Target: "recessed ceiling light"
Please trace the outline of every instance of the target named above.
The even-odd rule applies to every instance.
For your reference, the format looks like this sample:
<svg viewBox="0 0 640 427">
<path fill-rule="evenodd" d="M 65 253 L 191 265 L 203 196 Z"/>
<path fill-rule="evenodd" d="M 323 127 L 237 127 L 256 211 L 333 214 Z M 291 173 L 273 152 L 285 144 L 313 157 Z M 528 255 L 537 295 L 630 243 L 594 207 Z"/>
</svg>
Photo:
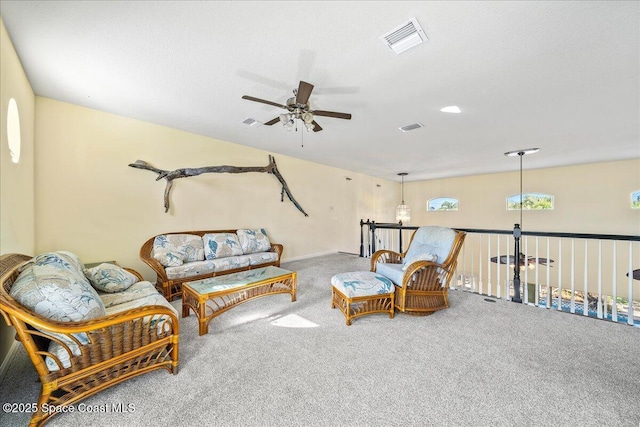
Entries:
<svg viewBox="0 0 640 427">
<path fill-rule="evenodd" d="M 451 113 L 461 113 L 461 111 L 459 107 L 454 105 L 455 106 L 448 106 L 441 108 L 440 112 Z"/>
</svg>

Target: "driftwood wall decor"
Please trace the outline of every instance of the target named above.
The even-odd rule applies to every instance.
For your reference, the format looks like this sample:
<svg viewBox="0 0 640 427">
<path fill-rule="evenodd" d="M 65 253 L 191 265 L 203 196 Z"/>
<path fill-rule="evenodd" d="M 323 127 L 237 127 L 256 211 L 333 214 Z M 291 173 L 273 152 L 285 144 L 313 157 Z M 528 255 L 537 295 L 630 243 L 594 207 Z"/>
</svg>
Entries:
<svg viewBox="0 0 640 427">
<path fill-rule="evenodd" d="M 182 168 L 171 171 L 156 168 L 144 161 L 138 160 L 128 166 L 135 168 L 149 170 L 158 174 L 156 181 L 163 179 L 167 181 L 164 194 L 164 200 L 165 214 L 169 209 L 169 197 L 172 186 L 175 179 L 196 176 L 205 173 L 242 173 L 255 172 L 266 173 L 274 175 L 282 185 L 281 196 L 281 202 L 284 202 L 284 195 L 286 194 L 288 198 L 296 207 L 301 212 L 306 216 L 308 215 L 291 194 L 286 182 L 278 170 L 274 157 L 269 154 L 269 165 L 262 167 L 240 167 L 223 165 L 195 168 Z"/>
</svg>

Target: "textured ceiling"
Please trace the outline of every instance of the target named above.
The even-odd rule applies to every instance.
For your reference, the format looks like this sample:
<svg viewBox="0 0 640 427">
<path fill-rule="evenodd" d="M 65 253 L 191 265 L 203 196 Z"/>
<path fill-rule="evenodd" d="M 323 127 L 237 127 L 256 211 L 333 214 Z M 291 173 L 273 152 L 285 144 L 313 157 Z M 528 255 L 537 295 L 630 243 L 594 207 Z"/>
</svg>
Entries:
<svg viewBox="0 0 640 427">
<path fill-rule="evenodd" d="M 408 172 L 407 181 L 518 170 L 519 160 L 502 155 L 505 151 L 538 146 L 542 151 L 525 159 L 525 169 L 640 158 L 640 2 L 634 1 L 368 2 L 364 1 L 306 2 L 233 1 L 200 2 L 0 1 L 0 13 L 36 94 L 248 146 L 396 181 L 398 172 Z M 352 113 L 352 121 L 317 116 L 323 132 L 285 131 L 281 125 L 248 127 L 241 122 L 249 117 L 265 123 L 284 111 L 279 108 L 242 99 L 243 94 L 283 104 L 301 79 L 315 85 L 310 101 L 315 109 Z M 425 32 L 429 41 L 396 56 L 379 37 L 415 16 Z M 420 121 L 425 127 L 404 134 L 397 128 Z M 438 111 L 447 105 L 459 105 L 463 114 L 448 114 Z"/>
</svg>

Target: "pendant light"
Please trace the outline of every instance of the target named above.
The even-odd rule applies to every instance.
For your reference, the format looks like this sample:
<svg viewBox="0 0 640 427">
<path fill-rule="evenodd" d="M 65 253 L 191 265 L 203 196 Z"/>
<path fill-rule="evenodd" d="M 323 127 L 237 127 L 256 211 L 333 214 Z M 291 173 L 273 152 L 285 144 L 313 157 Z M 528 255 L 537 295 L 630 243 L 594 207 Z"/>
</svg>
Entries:
<svg viewBox="0 0 640 427">
<path fill-rule="evenodd" d="M 401 204 L 397 206 L 396 211 L 396 221 L 403 225 L 409 224 L 410 218 L 410 208 L 405 204 L 404 199 L 404 176 L 409 174 L 405 172 L 403 173 L 398 173 L 402 180 L 401 183 Z"/>
</svg>

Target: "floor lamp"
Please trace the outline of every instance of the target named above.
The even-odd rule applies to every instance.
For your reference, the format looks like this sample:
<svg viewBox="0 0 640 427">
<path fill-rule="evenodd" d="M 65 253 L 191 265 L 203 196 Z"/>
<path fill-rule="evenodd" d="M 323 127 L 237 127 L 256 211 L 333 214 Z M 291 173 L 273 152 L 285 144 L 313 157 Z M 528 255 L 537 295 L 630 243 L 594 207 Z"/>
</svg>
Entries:
<svg viewBox="0 0 640 427">
<path fill-rule="evenodd" d="M 540 148 L 529 148 L 527 149 L 521 149 L 504 153 L 505 156 L 513 157 L 514 156 L 519 156 L 520 160 L 520 167 L 519 171 L 520 181 L 520 222 L 515 224 L 513 229 L 514 243 L 514 269 L 514 280 L 513 278 L 514 295 L 511 301 L 518 303 L 522 303 L 522 300 L 520 290 L 521 283 L 520 278 L 520 269 L 519 267 L 521 262 L 520 257 L 520 238 L 522 234 L 522 228 L 523 194 L 522 181 L 523 183 L 522 158 L 524 155 L 531 154 L 538 152 Z"/>
</svg>

